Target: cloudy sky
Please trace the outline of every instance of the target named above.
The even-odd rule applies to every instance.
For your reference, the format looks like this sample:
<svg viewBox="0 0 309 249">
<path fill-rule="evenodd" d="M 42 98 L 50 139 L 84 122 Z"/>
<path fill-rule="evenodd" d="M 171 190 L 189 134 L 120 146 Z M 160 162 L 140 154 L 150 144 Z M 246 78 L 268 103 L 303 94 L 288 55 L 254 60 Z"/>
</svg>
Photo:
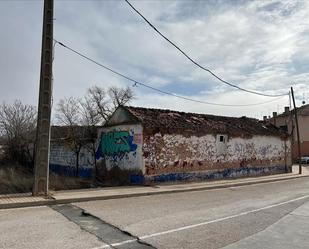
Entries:
<svg viewBox="0 0 309 249">
<path fill-rule="evenodd" d="M 130 1 L 160 30 L 202 65 L 212 70 L 226 80 L 245 88 L 271 94 L 279 94 L 288 92 L 291 84 L 294 88 L 299 106 L 304 98 L 309 104 L 309 1 L 252 1 L 238 0 L 229 1 L 157 0 L 134 0 Z M 204 101 L 226 104 L 249 104 L 265 102 L 273 99 L 239 91 L 224 85 L 204 71 L 195 66 L 151 29 L 124 1 L 55 0 L 54 38 L 102 63 L 135 79 L 165 91 Z M 11 102 L 18 98 L 29 104 L 37 105 L 39 77 L 43 2 L 39 0 L 0 0 L 0 30 L 1 34 L 0 51 L 0 73 L 1 79 L 0 102 Z M 79 57 L 58 45 L 55 50 L 54 69 L 54 105 L 65 96 L 81 97 L 89 86 L 98 85 L 103 87 L 116 86 L 133 86 L 131 83 Z M 185 111 L 235 116 L 245 115 L 258 118 L 276 111 L 281 111 L 289 102 L 289 98 L 285 97 L 268 104 L 250 107 L 221 107 L 194 103 L 157 93 L 139 86 L 133 88 L 136 98 L 131 105 L 157 108 L 165 108 Z"/>
</svg>

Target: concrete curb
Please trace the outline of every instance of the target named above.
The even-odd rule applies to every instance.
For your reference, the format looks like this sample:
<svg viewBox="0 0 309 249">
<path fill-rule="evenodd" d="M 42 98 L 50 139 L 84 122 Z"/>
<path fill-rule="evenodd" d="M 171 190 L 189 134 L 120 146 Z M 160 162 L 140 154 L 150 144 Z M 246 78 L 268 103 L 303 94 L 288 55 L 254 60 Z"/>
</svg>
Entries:
<svg viewBox="0 0 309 249">
<path fill-rule="evenodd" d="M 306 177 L 309 177 L 309 175 L 304 175 L 300 176 L 294 176 L 282 178 L 274 179 L 265 179 L 256 181 L 232 183 L 219 184 L 215 185 L 207 186 L 203 186 L 188 188 L 177 189 L 165 190 L 160 190 L 153 192 L 148 191 L 148 192 L 137 193 L 127 194 L 118 194 L 107 196 L 82 197 L 78 198 L 70 198 L 59 200 L 55 199 L 58 205 L 59 204 L 65 204 L 75 202 L 81 202 L 99 200 L 117 199 L 134 197 L 147 196 L 163 194 L 179 193 L 184 192 L 189 192 L 206 190 L 219 189 L 242 186 L 258 184 L 289 180 Z"/>
<path fill-rule="evenodd" d="M 5 203 L 0 203 L 0 209 L 6 209 L 17 208 L 30 207 L 41 206 L 54 205 L 56 204 L 55 200 L 51 200 L 47 199 L 46 200 L 36 201 L 19 202 Z"/>
<path fill-rule="evenodd" d="M 158 189 L 155 191 L 148 191 L 137 193 L 118 194 L 108 195 L 102 195 L 86 197 L 77 197 L 61 199 L 58 199 L 52 196 L 50 198 L 52 199 L 45 199 L 37 201 L 23 201 L 19 202 L 15 201 L 10 203 L 2 203 L 0 198 L 0 209 L 19 208 L 26 207 L 43 206 L 72 203 L 73 202 L 80 202 L 100 200 L 116 199 L 125 198 L 145 196 L 176 193 L 197 191 L 217 189 L 250 185 L 266 183 L 281 181 L 285 181 L 300 178 L 309 177 L 309 175 L 294 175 L 292 176 L 282 176 L 284 177 L 257 180 L 238 182 L 225 183 L 210 185 L 184 188 L 174 189 Z"/>
</svg>

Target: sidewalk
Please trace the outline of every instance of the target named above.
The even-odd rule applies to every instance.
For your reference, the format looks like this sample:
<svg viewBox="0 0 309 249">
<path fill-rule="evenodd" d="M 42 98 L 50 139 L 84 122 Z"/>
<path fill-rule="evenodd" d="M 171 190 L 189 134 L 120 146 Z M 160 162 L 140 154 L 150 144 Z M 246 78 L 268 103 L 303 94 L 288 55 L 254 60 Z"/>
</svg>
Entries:
<svg viewBox="0 0 309 249">
<path fill-rule="evenodd" d="M 223 249 L 261 249 L 259 248 L 268 249 L 291 249 L 289 248 L 298 249 L 309 248 L 309 235 L 308 237 L 309 229 L 309 202 L 307 202 L 301 206 L 275 223 L 264 230 L 260 232 L 239 241 L 225 247 Z"/>
<path fill-rule="evenodd" d="M 297 166 L 293 166 L 293 173 L 272 175 L 267 176 L 253 177 L 235 179 L 212 181 L 207 182 L 189 183 L 149 186 L 134 186 L 112 187 L 89 189 L 75 190 L 51 192 L 49 197 L 35 197 L 31 196 L 31 193 L 14 195 L 0 195 L 0 209 L 22 207 L 47 205 L 62 204 L 66 203 L 96 200 L 101 200 L 132 197 L 151 195 L 193 191 L 212 189 L 223 188 L 270 182 L 286 180 L 309 176 L 309 168 L 303 167 L 303 173 L 299 175 Z"/>
</svg>

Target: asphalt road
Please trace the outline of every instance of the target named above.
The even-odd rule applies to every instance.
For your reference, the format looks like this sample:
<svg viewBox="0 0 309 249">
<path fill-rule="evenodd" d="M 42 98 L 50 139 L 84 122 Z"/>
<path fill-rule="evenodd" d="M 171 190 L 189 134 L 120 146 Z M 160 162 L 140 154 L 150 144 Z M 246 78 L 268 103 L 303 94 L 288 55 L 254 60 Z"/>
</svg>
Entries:
<svg viewBox="0 0 309 249">
<path fill-rule="evenodd" d="M 293 230 L 292 224 L 296 223 L 294 231 L 301 222 L 303 232 L 309 229 L 309 221 L 304 223 L 305 218 L 309 213 L 309 208 L 300 210 L 309 200 L 309 178 L 301 178 L 292 180 L 223 189 L 160 195 L 78 203 L 48 207 L 24 208 L 20 209 L 0 210 L 0 248 L 84 248 L 88 249 L 119 248 L 211 248 L 265 248 L 276 240 L 280 240 L 278 230 L 290 224 L 289 232 Z M 304 240 L 297 248 L 309 248 L 309 244 Z M 268 238 L 259 246 L 266 231 Z M 248 246 L 255 239 L 255 247 Z M 294 244 L 290 243 L 287 248 Z M 299 220 L 296 220 L 296 213 Z"/>
</svg>

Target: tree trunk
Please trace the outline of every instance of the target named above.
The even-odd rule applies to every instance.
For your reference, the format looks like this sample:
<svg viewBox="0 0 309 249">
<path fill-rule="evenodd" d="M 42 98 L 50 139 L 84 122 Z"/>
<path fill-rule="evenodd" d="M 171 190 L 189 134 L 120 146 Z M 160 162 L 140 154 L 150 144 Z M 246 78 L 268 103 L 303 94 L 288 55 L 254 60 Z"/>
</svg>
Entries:
<svg viewBox="0 0 309 249">
<path fill-rule="evenodd" d="M 79 149 L 76 153 L 76 177 L 79 177 L 79 157 L 80 151 Z"/>
<path fill-rule="evenodd" d="M 95 144 L 93 144 L 93 154 L 94 160 L 95 174 L 94 178 L 96 179 L 98 175 L 98 170 L 96 160 L 96 151 Z"/>
</svg>

